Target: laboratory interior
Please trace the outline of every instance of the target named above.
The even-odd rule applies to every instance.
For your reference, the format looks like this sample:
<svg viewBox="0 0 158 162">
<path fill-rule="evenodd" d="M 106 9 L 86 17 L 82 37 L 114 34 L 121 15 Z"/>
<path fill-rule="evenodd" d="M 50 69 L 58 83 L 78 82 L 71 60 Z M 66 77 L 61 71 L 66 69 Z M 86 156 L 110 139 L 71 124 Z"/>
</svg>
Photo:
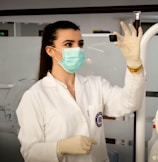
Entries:
<svg viewBox="0 0 158 162">
<path fill-rule="evenodd" d="M 14 2 L 10 0 L 2 0 L 0 7 L 0 162 L 25 162 L 20 152 L 20 143 L 18 139 L 18 135 L 19 127 L 16 114 L 16 110 L 23 94 L 27 90 L 35 83 L 37 79 L 40 57 L 41 34 L 44 28 L 47 24 L 60 20 L 69 20 L 79 25 L 82 33 L 83 38 L 85 43 L 84 47 L 86 54 L 85 65 L 76 72 L 83 75 L 99 75 L 107 79 L 114 85 L 123 86 L 126 67 L 126 63 L 121 55 L 120 50 L 108 37 L 115 31 L 123 33 L 119 23 L 122 21 L 134 24 L 137 31 L 140 24 L 143 30 L 143 34 L 140 46 L 141 50 L 141 57 L 145 73 L 146 74 L 144 95 L 140 109 L 133 113 L 118 118 L 103 116 L 103 122 L 105 129 L 105 141 L 107 145 L 107 149 L 110 162 L 158 162 L 158 128 L 156 128 L 156 118 L 158 107 L 158 48 L 158 0 L 143 0 L 139 1 L 135 0 L 123 0 L 119 1 L 111 0 L 88 0 L 84 1 L 64 0 L 43 0 L 26 1 L 14 0 Z"/>
</svg>

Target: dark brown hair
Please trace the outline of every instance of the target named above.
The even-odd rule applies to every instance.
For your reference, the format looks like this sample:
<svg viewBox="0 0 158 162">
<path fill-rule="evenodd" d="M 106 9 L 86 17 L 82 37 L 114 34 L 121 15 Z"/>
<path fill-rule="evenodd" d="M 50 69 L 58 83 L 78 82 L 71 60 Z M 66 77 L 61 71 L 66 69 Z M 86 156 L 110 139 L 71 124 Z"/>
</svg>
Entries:
<svg viewBox="0 0 158 162">
<path fill-rule="evenodd" d="M 42 33 L 42 42 L 40 54 L 40 63 L 39 67 L 38 80 L 39 80 L 46 76 L 47 72 L 52 69 L 52 59 L 46 52 L 45 47 L 48 46 L 53 46 L 53 41 L 57 39 L 56 32 L 59 29 L 69 29 L 80 30 L 79 26 L 78 26 L 75 24 L 69 21 L 57 21 L 57 22 L 50 24 L 47 25 L 44 29 Z"/>
</svg>

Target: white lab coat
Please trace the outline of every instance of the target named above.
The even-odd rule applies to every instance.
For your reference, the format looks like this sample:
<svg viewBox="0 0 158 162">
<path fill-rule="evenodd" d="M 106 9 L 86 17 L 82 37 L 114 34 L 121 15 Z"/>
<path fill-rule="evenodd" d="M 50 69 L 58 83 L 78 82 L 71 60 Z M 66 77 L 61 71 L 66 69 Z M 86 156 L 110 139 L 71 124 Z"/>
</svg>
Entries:
<svg viewBox="0 0 158 162">
<path fill-rule="evenodd" d="M 76 102 L 73 98 L 64 84 L 58 81 L 48 72 L 47 76 L 38 82 L 25 92 L 19 105 L 17 111 L 17 115 L 20 127 L 20 129 L 18 137 L 21 143 L 21 152 L 26 162 L 102 162 L 108 162 L 104 131 L 104 127 L 102 121 L 102 115 L 106 115 L 118 117 L 134 111 L 140 107 L 142 99 L 144 95 L 144 77 L 135 75 L 132 75 L 127 69 L 125 80 L 125 84 L 124 88 L 112 87 L 107 80 L 97 76 L 93 76 L 83 77 L 76 74 L 75 79 L 75 86 Z M 88 136 L 96 140 L 97 144 L 93 146 L 90 154 L 86 155 L 72 155 L 68 154 L 63 156 L 61 160 L 58 159 L 56 152 L 56 146 L 58 140 L 74 136 L 81 135 Z"/>
</svg>

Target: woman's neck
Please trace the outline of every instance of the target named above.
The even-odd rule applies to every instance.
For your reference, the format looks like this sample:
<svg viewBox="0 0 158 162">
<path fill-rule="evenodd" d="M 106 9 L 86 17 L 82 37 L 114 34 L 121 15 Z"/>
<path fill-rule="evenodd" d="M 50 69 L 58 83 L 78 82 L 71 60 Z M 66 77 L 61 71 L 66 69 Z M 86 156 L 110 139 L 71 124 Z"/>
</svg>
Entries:
<svg viewBox="0 0 158 162">
<path fill-rule="evenodd" d="M 62 69 L 63 70 L 58 70 L 52 69 L 51 73 L 55 78 L 64 83 L 68 86 L 70 85 L 70 86 L 74 85 L 75 75 L 74 73 L 69 73 Z"/>
<path fill-rule="evenodd" d="M 65 72 L 66 71 L 60 72 L 62 71 L 58 72 L 60 71 L 54 71 L 56 70 L 53 71 L 52 69 L 51 75 L 52 73 L 53 77 L 62 82 L 66 85 L 68 90 L 74 99 L 76 100 L 75 95 L 75 75 L 73 72 L 73 74 Z"/>
</svg>

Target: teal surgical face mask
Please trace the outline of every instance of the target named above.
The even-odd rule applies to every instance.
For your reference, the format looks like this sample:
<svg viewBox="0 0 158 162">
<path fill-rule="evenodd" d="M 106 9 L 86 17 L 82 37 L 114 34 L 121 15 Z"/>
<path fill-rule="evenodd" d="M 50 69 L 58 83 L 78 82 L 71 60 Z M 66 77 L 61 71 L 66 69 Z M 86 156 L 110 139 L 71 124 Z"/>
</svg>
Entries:
<svg viewBox="0 0 158 162">
<path fill-rule="evenodd" d="M 62 51 L 62 60 L 57 62 L 64 68 L 64 70 L 70 73 L 74 73 L 75 72 L 81 67 L 82 67 L 83 64 L 85 59 L 85 53 L 82 48 L 78 47 L 74 47 L 76 48 L 63 48 Z"/>
</svg>

